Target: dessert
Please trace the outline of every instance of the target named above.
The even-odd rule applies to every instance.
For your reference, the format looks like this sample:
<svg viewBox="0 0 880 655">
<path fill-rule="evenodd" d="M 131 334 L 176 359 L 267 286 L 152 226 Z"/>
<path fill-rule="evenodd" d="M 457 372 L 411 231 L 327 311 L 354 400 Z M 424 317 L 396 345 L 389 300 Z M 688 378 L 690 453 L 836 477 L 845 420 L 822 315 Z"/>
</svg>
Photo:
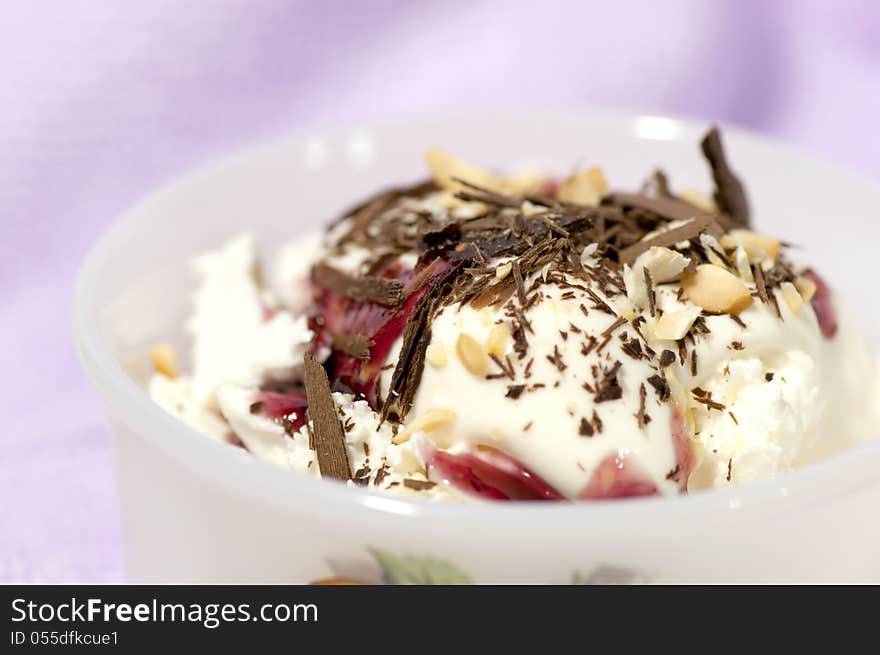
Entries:
<svg viewBox="0 0 880 655">
<path fill-rule="evenodd" d="M 189 330 L 193 339 L 191 374 L 182 376 L 172 348 L 160 344 L 151 353 L 155 368 L 148 390 L 155 402 L 203 434 L 245 448 L 258 458 L 304 473 L 406 495 L 439 499 L 586 500 L 679 493 L 770 478 L 829 456 L 877 434 L 880 421 L 875 414 L 876 375 L 873 361 L 853 324 L 816 270 L 792 263 L 783 242 L 753 228 L 745 190 L 726 160 L 718 130 L 712 129 L 701 144 L 715 183 L 713 196 L 673 191 L 666 175 L 657 170 L 637 193 L 611 190 L 600 168 L 584 169 L 560 178 L 538 175 L 500 176 L 433 149 L 426 154 L 430 180 L 382 192 L 343 214 L 318 237 L 294 241 L 280 252 L 276 285 L 263 281 L 254 237 L 245 234 L 194 260 L 198 286 Z"/>
</svg>

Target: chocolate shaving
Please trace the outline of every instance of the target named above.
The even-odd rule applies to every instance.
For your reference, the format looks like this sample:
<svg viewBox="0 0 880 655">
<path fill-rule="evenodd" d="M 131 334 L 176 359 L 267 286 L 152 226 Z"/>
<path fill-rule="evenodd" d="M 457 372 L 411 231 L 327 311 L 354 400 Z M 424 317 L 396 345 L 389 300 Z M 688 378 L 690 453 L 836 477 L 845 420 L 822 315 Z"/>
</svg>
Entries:
<svg viewBox="0 0 880 655">
<path fill-rule="evenodd" d="M 441 298 L 449 294 L 459 272 L 460 264 L 431 280 L 428 288 L 416 304 L 403 332 L 401 348 L 386 397 L 381 409 L 382 421 L 387 418 L 392 408 L 396 407 L 401 420 L 405 418 L 411 406 L 424 369 L 425 352 L 431 338 L 431 321 Z"/>
<path fill-rule="evenodd" d="M 332 348 L 350 355 L 358 359 L 366 360 L 370 359 L 371 353 L 371 348 L 376 344 L 373 340 L 365 335 L 357 334 L 340 334 L 332 333 Z"/>
<path fill-rule="evenodd" d="M 706 214 L 700 214 L 685 224 L 673 229 L 667 230 L 648 239 L 643 239 L 619 252 L 619 259 L 621 263 L 631 264 L 643 253 L 653 247 L 669 247 L 683 241 L 687 241 L 696 237 L 705 232 L 718 236 L 722 231 L 714 216 Z"/>
<path fill-rule="evenodd" d="M 639 395 L 640 399 L 639 404 L 639 408 L 636 416 L 640 430 L 644 428 L 647 422 L 645 413 L 646 395 L 646 388 L 643 382 L 640 384 Z"/>
<path fill-rule="evenodd" d="M 525 385 L 519 384 L 521 385 L 512 385 L 508 386 L 505 396 L 512 399 L 517 399 L 521 396 L 525 389 Z"/>
<path fill-rule="evenodd" d="M 452 222 L 437 230 L 430 231 L 420 235 L 416 243 L 416 248 L 417 252 L 421 253 L 442 248 L 451 244 L 455 244 L 462 238 L 462 232 L 460 224 Z M 473 246 L 477 250 L 475 245 Z"/>
<path fill-rule="evenodd" d="M 728 214 L 738 223 L 744 226 L 748 226 L 750 222 L 750 215 L 749 204 L 742 183 L 729 167 L 727 162 L 718 128 L 713 126 L 704 137 L 701 143 L 701 149 L 711 168 L 716 187 L 714 198 L 720 210 Z"/>
<path fill-rule="evenodd" d="M 667 197 L 651 197 L 641 194 L 623 193 L 617 192 L 609 195 L 607 201 L 613 204 L 632 208 L 652 213 L 668 221 L 676 221 L 699 217 L 708 217 L 712 220 L 716 220 L 711 215 L 689 203 L 678 199 Z"/>
<path fill-rule="evenodd" d="M 528 342 L 522 322 L 516 321 L 512 333 L 514 341 L 514 352 L 516 352 L 520 360 L 524 359 L 528 351 Z"/>
<path fill-rule="evenodd" d="M 385 208 L 396 200 L 403 197 L 418 197 L 437 190 L 437 186 L 432 179 L 425 179 L 409 185 L 382 190 L 355 206 L 347 210 L 331 223 L 331 227 L 348 218 L 357 218 L 357 214 L 362 214 L 372 206 L 381 206 L 380 201 L 385 203 Z M 383 209 L 373 209 L 376 217 L 382 213 Z"/>
<path fill-rule="evenodd" d="M 322 365 L 311 354 L 306 353 L 304 357 L 305 387 L 308 405 L 308 413 L 312 423 L 310 432 L 314 440 L 314 449 L 322 477 L 334 478 L 342 480 L 351 479 L 351 474 L 344 434 L 331 393 L 328 377 Z"/>
<path fill-rule="evenodd" d="M 426 480 L 410 479 L 408 478 L 403 480 L 403 485 L 408 488 L 420 491 L 427 490 L 432 488 L 436 486 L 436 483 L 431 481 Z"/>
<path fill-rule="evenodd" d="M 666 401 L 670 396 L 670 389 L 665 379 L 659 375 L 653 375 L 646 380 L 653 387 L 661 401 Z"/>
<path fill-rule="evenodd" d="M 601 419 L 598 415 L 595 408 L 592 415 L 592 424 L 596 432 L 601 433 L 603 429 L 603 423 Z"/>
<path fill-rule="evenodd" d="M 753 272 L 753 276 L 755 280 L 757 292 L 759 297 L 764 304 L 769 304 L 769 300 L 763 270 L 759 264 L 752 266 Z"/>
<path fill-rule="evenodd" d="M 594 428 L 586 418 L 582 417 L 579 423 L 579 435 L 586 437 L 592 437 L 595 432 Z"/>
<path fill-rule="evenodd" d="M 668 175 L 661 169 L 656 169 L 651 176 L 642 186 L 641 194 L 662 198 L 675 198 L 670 189 Z"/>
<path fill-rule="evenodd" d="M 390 468 L 387 464 L 383 462 L 374 479 L 373 484 L 378 487 L 390 473 Z"/>
<path fill-rule="evenodd" d="M 644 354 L 642 350 L 641 344 L 638 339 L 634 338 L 631 340 L 625 340 L 621 347 L 623 352 L 632 358 L 638 360 L 643 358 Z"/>
<path fill-rule="evenodd" d="M 365 486 L 369 484 L 371 470 L 369 466 L 366 464 L 356 471 L 352 479 L 355 484 L 359 486 Z"/>
<path fill-rule="evenodd" d="M 618 372 L 622 366 L 621 362 L 616 362 L 605 374 L 604 378 L 598 386 L 595 401 L 597 403 L 620 399 L 622 396 L 622 389 L 619 385 L 617 377 Z"/>
<path fill-rule="evenodd" d="M 601 334 L 602 337 L 607 337 L 614 333 L 618 328 L 627 323 L 626 318 L 622 317 L 618 317 L 614 322 L 604 330 Z"/>
<path fill-rule="evenodd" d="M 659 360 L 661 367 L 667 367 L 675 362 L 676 356 L 672 351 L 667 349 L 662 352 Z"/>
<path fill-rule="evenodd" d="M 558 371 L 563 372 L 567 367 L 563 360 L 561 355 L 558 349 L 558 346 L 554 344 L 553 352 L 552 355 L 549 355 L 545 358 L 556 367 Z"/>
<path fill-rule="evenodd" d="M 517 296 L 522 307 L 527 306 L 527 299 L 523 281 L 523 278 L 519 260 L 517 259 L 512 262 L 512 270 L 516 288 Z"/>
<path fill-rule="evenodd" d="M 613 309 L 590 287 L 586 291 L 590 297 L 594 304 L 594 308 L 613 316 L 617 316 Z M 586 309 L 581 305 L 582 312 L 586 312 Z"/>
<path fill-rule="evenodd" d="M 724 411 L 726 408 L 726 406 L 716 401 L 712 400 L 710 395 L 708 393 L 704 396 L 698 396 L 694 393 L 694 399 L 698 402 L 707 406 L 711 410 Z"/>
<path fill-rule="evenodd" d="M 644 266 L 643 270 L 647 291 L 647 295 L 650 315 L 652 318 L 656 316 L 656 299 L 652 276 L 648 268 Z"/>
<path fill-rule="evenodd" d="M 316 285 L 357 301 L 368 301 L 387 306 L 397 306 L 403 298 L 403 285 L 400 281 L 371 276 L 355 277 L 323 263 L 319 263 L 312 269 L 312 280 Z"/>
<path fill-rule="evenodd" d="M 490 352 L 489 356 L 492 361 L 497 365 L 502 372 L 501 377 L 506 377 L 512 380 L 515 379 L 515 372 L 512 364 L 507 357 L 504 362 L 496 355 Z"/>
</svg>

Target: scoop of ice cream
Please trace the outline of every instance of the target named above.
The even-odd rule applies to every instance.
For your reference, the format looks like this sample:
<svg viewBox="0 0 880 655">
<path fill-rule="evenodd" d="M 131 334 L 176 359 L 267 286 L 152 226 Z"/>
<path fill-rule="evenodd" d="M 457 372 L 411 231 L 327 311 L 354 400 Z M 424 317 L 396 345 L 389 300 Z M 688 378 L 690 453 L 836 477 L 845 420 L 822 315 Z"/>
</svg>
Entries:
<svg viewBox="0 0 880 655">
<path fill-rule="evenodd" d="M 861 408 L 874 407 L 879 394 L 875 365 L 855 327 L 821 277 L 788 261 L 782 242 L 753 230 L 742 187 L 727 165 L 716 133 L 703 143 L 717 184 L 713 200 L 691 193 L 675 195 L 660 174 L 640 193 L 610 192 L 600 169 L 581 170 L 561 180 L 530 176 L 503 178 L 434 150 L 428 156 L 431 181 L 382 192 L 335 221 L 316 248 L 314 239 L 293 243 L 282 251 L 276 293 L 263 286 L 252 239 L 241 237 L 195 262 L 200 284 L 192 326 L 194 375 L 175 379 L 155 376 L 149 390 L 158 403 L 200 431 L 241 444 L 257 457 L 304 473 L 319 474 L 323 464 L 317 442 L 341 434 L 352 484 L 434 498 L 468 496 L 496 499 L 596 499 L 682 492 L 772 478 L 877 435 L 880 418 Z M 313 417 L 306 406 L 317 390 L 301 374 L 305 352 L 321 361 L 329 377 L 322 392 L 339 416 Z M 324 429 L 338 419 L 340 430 Z"/>
</svg>

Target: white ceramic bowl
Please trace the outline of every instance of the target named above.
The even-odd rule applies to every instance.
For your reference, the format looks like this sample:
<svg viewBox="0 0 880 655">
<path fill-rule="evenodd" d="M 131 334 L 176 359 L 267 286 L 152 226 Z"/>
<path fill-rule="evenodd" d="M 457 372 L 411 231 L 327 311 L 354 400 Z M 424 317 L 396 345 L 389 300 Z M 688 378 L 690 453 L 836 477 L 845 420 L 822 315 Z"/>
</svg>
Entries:
<svg viewBox="0 0 880 655">
<path fill-rule="evenodd" d="M 697 144 L 707 124 L 659 117 L 611 115 L 584 112 L 482 115 L 398 122 L 279 140 L 227 158 L 154 194 L 129 211 L 96 245 L 79 274 L 73 310 L 75 340 L 84 366 L 108 405 L 128 573 L 132 581 L 212 581 L 303 582 L 332 577 L 393 581 L 564 582 L 573 581 L 880 581 L 880 440 L 779 480 L 675 498 L 634 499 L 592 504 L 442 504 L 398 499 L 290 473 L 199 435 L 154 405 L 126 368 L 127 361 L 159 340 L 183 343 L 182 330 L 192 287 L 187 260 L 244 229 L 255 232 L 269 262 L 279 243 L 323 224 L 352 202 L 382 186 L 423 176 L 422 151 L 433 144 L 485 165 L 565 168 L 580 159 L 601 164 L 615 187 L 635 187 L 655 165 L 663 165 L 678 187 L 712 188 Z M 876 244 L 880 239 L 880 187 L 741 130 L 727 129 L 724 134 L 731 161 L 747 183 L 761 228 L 802 245 L 857 313 L 872 344 L 880 343 L 880 323 L 876 306 Z M 845 247 L 828 233 L 828 224 L 860 235 Z"/>
</svg>

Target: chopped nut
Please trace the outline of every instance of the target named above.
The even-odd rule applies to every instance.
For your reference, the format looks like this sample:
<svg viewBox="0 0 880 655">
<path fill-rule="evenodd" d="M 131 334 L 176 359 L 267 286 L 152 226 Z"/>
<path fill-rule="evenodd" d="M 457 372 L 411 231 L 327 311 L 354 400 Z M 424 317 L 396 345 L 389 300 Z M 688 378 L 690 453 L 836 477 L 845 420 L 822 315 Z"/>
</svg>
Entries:
<svg viewBox="0 0 880 655">
<path fill-rule="evenodd" d="M 557 197 L 563 202 L 586 206 L 596 206 L 607 191 L 608 186 L 601 168 L 596 167 L 574 173 L 564 180 L 557 191 Z"/>
<path fill-rule="evenodd" d="M 505 279 L 512 269 L 512 262 L 508 261 L 496 267 L 495 272 L 495 283 L 499 282 Z"/>
<path fill-rule="evenodd" d="M 525 172 L 505 178 L 502 182 L 504 189 L 518 195 L 526 195 L 539 193 L 545 185 L 546 178 L 543 174 L 535 172 Z"/>
<path fill-rule="evenodd" d="M 815 294 L 817 289 L 817 285 L 811 278 L 800 276 L 795 279 L 794 284 L 797 289 L 800 293 L 804 301 L 810 302 Z"/>
<path fill-rule="evenodd" d="M 754 277 L 746 251 L 742 246 L 737 246 L 735 253 L 735 261 L 739 275 L 746 283 L 754 283 Z"/>
<path fill-rule="evenodd" d="M 503 180 L 489 173 L 479 169 L 466 162 L 462 161 L 439 149 L 429 149 L 425 154 L 425 160 L 435 183 L 442 188 L 455 193 L 466 189 L 466 187 L 451 178 L 455 178 L 469 182 L 493 191 L 500 192 L 503 188 Z"/>
<path fill-rule="evenodd" d="M 767 258 L 774 260 L 778 258 L 781 250 L 781 243 L 777 239 L 748 230 L 734 229 L 722 236 L 720 242 L 724 248 L 730 249 L 740 246 L 744 248 L 751 262 L 756 263 L 760 262 Z"/>
<path fill-rule="evenodd" d="M 598 243 L 593 242 L 587 245 L 583 250 L 580 256 L 580 261 L 583 266 L 591 266 L 595 264 L 595 256 L 598 249 Z"/>
<path fill-rule="evenodd" d="M 644 267 L 648 269 L 654 282 L 660 284 L 677 280 L 690 262 L 690 259 L 680 253 L 665 247 L 655 247 L 651 248 L 637 258 L 634 264 L 634 268 Z"/>
<path fill-rule="evenodd" d="M 712 199 L 702 192 L 694 189 L 685 189 L 678 193 L 679 197 L 689 203 L 708 213 L 717 213 L 717 207 Z"/>
<path fill-rule="evenodd" d="M 511 334 L 510 329 L 506 322 L 493 325 L 487 338 L 485 347 L 488 353 L 500 358 L 505 354 Z"/>
<path fill-rule="evenodd" d="M 653 336 L 658 339 L 680 340 L 687 334 L 694 322 L 701 312 L 700 307 L 691 307 L 683 310 L 664 313 L 656 322 L 651 329 Z"/>
<path fill-rule="evenodd" d="M 462 333 L 459 337 L 456 344 L 456 351 L 459 359 L 465 368 L 471 373 L 479 377 L 483 377 L 487 373 L 489 365 L 489 359 L 487 353 L 479 343 L 469 335 Z"/>
<path fill-rule="evenodd" d="M 628 299 L 633 306 L 638 308 L 642 308 L 646 306 L 648 302 L 647 297 L 647 284 L 640 269 L 638 274 L 636 269 L 625 264 L 623 271 L 623 278 L 627 296 Z"/>
<path fill-rule="evenodd" d="M 799 315 L 804 303 L 804 300 L 794 284 L 790 282 L 783 282 L 780 286 L 780 293 L 793 314 Z"/>
<path fill-rule="evenodd" d="M 403 429 L 396 434 L 392 439 L 392 443 L 399 444 L 406 442 L 417 432 L 430 432 L 450 424 L 455 421 L 457 417 L 456 413 L 448 409 L 436 408 L 427 411 L 413 421 L 406 424 Z"/>
<path fill-rule="evenodd" d="M 538 214 L 543 213 L 547 211 L 547 207 L 533 203 L 528 201 L 524 201 L 521 205 L 521 211 L 524 217 L 529 217 Z"/>
<path fill-rule="evenodd" d="M 428 346 L 425 353 L 426 360 L 433 366 L 437 368 L 444 368 L 448 362 L 447 355 L 444 347 L 440 344 L 431 343 Z"/>
<path fill-rule="evenodd" d="M 153 367 L 157 372 L 169 378 L 176 378 L 178 374 L 176 363 L 176 352 L 173 346 L 166 344 L 160 344 L 152 347 L 149 354 Z"/>
<path fill-rule="evenodd" d="M 749 307 L 753 302 L 748 288 L 742 280 L 725 269 L 713 264 L 699 265 L 694 271 L 685 272 L 682 276 L 682 287 L 687 297 L 698 306 L 711 313 L 721 314 L 726 313 L 737 314 Z"/>
<path fill-rule="evenodd" d="M 726 269 L 726 263 L 719 253 L 723 253 L 723 250 L 718 241 L 714 236 L 705 233 L 700 235 L 699 240 L 701 245 L 704 249 L 709 262 Z"/>
<path fill-rule="evenodd" d="M 690 263 L 690 259 L 675 251 L 665 247 L 651 247 L 637 258 L 631 268 L 625 265 L 623 275 L 627 296 L 635 307 L 643 308 L 648 304 L 647 285 L 645 279 L 644 268 L 650 272 L 652 281 L 656 284 L 660 284 L 673 281 L 679 278 L 683 272 Z"/>
</svg>

